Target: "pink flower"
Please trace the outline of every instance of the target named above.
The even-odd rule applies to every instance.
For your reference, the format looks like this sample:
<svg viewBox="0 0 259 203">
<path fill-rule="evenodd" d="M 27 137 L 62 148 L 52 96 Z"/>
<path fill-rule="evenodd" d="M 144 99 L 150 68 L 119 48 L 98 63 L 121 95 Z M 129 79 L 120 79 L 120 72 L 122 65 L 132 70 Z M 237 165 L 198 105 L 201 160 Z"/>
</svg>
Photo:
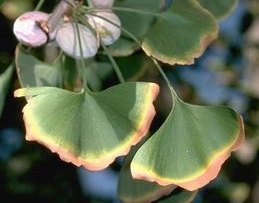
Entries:
<svg viewBox="0 0 259 203">
<path fill-rule="evenodd" d="M 16 20 L 13 26 L 13 31 L 16 37 L 21 43 L 31 47 L 37 47 L 42 45 L 46 43 L 48 39 L 48 37 L 46 33 L 40 28 L 38 24 L 42 21 L 46 21 L 49 17 L 50 16 L 46 13 L 37 11 L 30 11 L 32 12 L 27 12 L 23 14 L 19 17 Z"/>
<path fill-rule="evenodd" d="M 97 8 L 108 8 L 112 7 L 113 3 L 114 5 L 114 0 L 90 0 L 93 6 Z"/>
<path fill-rule="evenodd" d="M 111 45 L 120 37 L 121 33 L 121 28 L 120 30 L 121 22 L 117 15 L 109 9 L 104 11 L 92 11 L 83 16 L 85 20 L 84 24 L 89 24 L 89 27 L 79 23 L 77 27 L 71 16 L 67 15 L 67 10 L 71 10 L 74 8 L 65 1 L 61 1 L 51 15 L 37 11 L 27 12 L 22 15 L 15 21 L 13 29 L 15 35 L 22 44 L 32 47 L 37 47 L 46 44 L 50 40 L 55 40 L 61 49 L 68 55 L 74 58 L 90 58 L 96 55 L 100 45 L 100 41 L 105 45 Z M 114 0 L 107 0 L 101 1 L 97 0 L 93 0 L 90 2 L 94 7 L 101 8 L 110 8 L 113 4 Z M 76 32 L 78 27 L 79 33 Z"/>
</svg>

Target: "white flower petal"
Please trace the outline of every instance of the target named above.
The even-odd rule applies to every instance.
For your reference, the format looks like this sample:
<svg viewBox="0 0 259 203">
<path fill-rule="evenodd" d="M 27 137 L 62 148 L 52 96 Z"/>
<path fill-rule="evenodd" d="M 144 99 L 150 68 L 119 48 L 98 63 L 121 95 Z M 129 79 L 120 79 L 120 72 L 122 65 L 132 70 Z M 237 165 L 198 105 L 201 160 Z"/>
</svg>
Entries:
<svg viewBox="0 0 259 203">
<path fill-rule="evenodd" d="M 93 6 L 99 8 L 109 8 L 113 6 L 114 2 L 114 0 L 91 0 Z"/>
<path fill-rule="evenodd" d="M 81 58 L 81 54 L 80 49 L 78 37 L 76 30 L 76 24 L 74 23 L 64 23 L 62 27 L 58 30 L 56 37 L 56 40 L 60 48 L 68 55 L 74 58 Z M 82 49 L 83 53 L 82 57 L 84 58 L 88 58 L 92 57 L 96 54 L 99 47 L 99 45 L 95 36 L 90 29 L 83 25 L 79 24 L 78 24 L 80 32 L 80 37 L 82 45 Z"/>
<path fill-rule="evenodd" d="M 47 21 L 47 20 L 49 16 L 47 13 L 37 11 L 33 11 L 31 12 L 27 12 L 18 17 L 15 22 L 13 26 L 13 31 L 17 39 L 23 44 L 33 47 L 37 47 L 42 45 L 46 43 L 48 38 L 47 37 L 46 33 L 38 26 L 37 22 L 43 21 Z"/>
<path fill-rule="evenodd" d="M 100 37 L 104 45 L 110 45 L 112 44 L 119 38 L 121 33 L 121 29 L 120 28 L 121 24 L 120 20 L 117 15 L 110 11 L 110 12 L 104 11 L 106 12 L 95 12 L 94 14 L 98 16 L 88 15 L 87 14 L 88 21 L 92 28 L 96 30 Z M 113 22 L 114 24 L 110 23 Z M 101 17 L 96 17 L 99 16 Z"/>
</svg>

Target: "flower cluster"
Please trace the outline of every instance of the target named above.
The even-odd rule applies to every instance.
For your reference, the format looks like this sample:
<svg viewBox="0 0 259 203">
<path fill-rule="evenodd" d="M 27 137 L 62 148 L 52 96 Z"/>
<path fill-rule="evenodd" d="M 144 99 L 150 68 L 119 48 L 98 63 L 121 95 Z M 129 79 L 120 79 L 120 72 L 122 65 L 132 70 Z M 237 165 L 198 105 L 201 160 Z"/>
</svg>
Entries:
<svg viewBox="0 0 259 203">
<path fill-rule="evenodd" d="M 68 55 L 74 58 L 89 58 L 95 56 L 101 43 L 104 45 L 112 45 L 120 36 L 121 32 L 120 28 L 121 24 L 120 20 L 116 14 L 112 12 L 111 8 L 115 0 L 93 0 L 89 1 L 90 12 L 85 12 L 87 13 L 80 17 L 85 21 L 83 24 L 75 22 L 72 16 L 72 12 L 68 12 L 68 10 L 73 10 L 73 5 L 64 0 L 61 0 L 60 3 L 51 15 L 43 12 L 37 11 L 26 12 L 16 19 L 13 27 L 13 31 L 17 39 L 23 44 L 32 47 L 37 47 L 46 44 L 47 42 L 55 40 L 60 48 Z"/>
</svg>

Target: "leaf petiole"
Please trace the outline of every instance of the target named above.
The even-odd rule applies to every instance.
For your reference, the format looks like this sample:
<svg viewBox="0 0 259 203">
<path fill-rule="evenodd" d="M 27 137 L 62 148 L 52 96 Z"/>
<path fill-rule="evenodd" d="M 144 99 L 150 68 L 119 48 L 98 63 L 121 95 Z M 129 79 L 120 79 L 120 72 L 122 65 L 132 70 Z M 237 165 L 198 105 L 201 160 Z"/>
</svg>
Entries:
<svg viewBox="0 0 259 203">
<path fill-rule="evenodd" d="M 171 84 L 170 81 L 163 70 L 158 61 L 154 57 L 150 56 L 147 57 L 150 57 L 156 67 L 163 78 L 166 82 L 173 96 L 179 98 L 177 94 Z M 117 24 L 113 22 L 108 19 L 101 17 L 103 16 L 96 15 L 92 13 L 90 14 L 94 16 L 95 16 L 107 21 L 108 22 L 117 27 L 119 27 L 122 31 L 123 32 L 127 35 L 141 47 L 142 45 L 141 41 L 135 37 L 132 33 L 123 27 L 118 25 Z M 119 69 L 118 65 L 113 63 L 114 62 L 116 63 L 111 55 L 108 55 L 108 56 L 111 61 L 111 62 L 116 70 L 115 70 L 119 78 L 119 75 L 121 75 L 121 71 Z M 105 46 L 103 46 L 103 47 L 105 51 L 105 47 L 106 49 L 106 54 L 108 50 Z M 111 60 L 112 59 L 114 60 Z"/>
<path fill-rule="evenodd" d="M 85 62 L 83 55 L 83 50 L 81 38 L 81 35 L 79 27 L 78 22 L 75 23 L 76 31 L 76 36 L 78 39 L 80 54 L 80 66 L 78 63 L 77 65 L 79 73 L 79 75 L 81 75 L 83 82 L 83 90 L 85 87 L 88 91 L 89 90 L 87 85 L 87 81 L 85 71 L 86 67 Z"/>
<path fill-rule="evenodd" d="M 106 9 L 108 8 L 97 8 L 87 7 L 87 11 L 94 12 L 110 12 L 111 10 L 116 11 L 129 12 L 133 13 L 137 13 L 145 15 L 149 15 L 159 17 L 159 13 L 154 12 L 152 11 L 137 9 L 133 8 L 119 7 L 113 7 Z"/>
<path fill-rule="evenodd" d="M 109 51 L 106 46 L 102 44 L 101 39 L 100 40 L 99 37 L 99 36 L 95 29 L 93 29 L 89 23 L 83 18 L 79 16 L 79 20 L 85 25 L 91 29 L 94 34 L 96 34 L 98 39 L 99 39 L 98 41 L 100 41 L 100 45 L 101 45 L 105 53 L 110 61 L 117 76 L 120 82 L 121 83 L 125 83 L 125 78 L 124 78 L 122 73 L 118 65 L 114 59 L 109 52 Z M 113 22 L 101 16 L 97 15 L 91 13 L 92 16 L 99 17 L 101 19 L 105 20 L 115 26 L 121 28 L 121 26 L 119 26 Z"/>
<path fill-rule="evenodd" d="M 177 94 L 171 84 L 170 81 L 163 70 L 158 61 L 154 57 L 150 56 L 147 57 L 150 57 L 156 67 L 161 75 L 162 75 L 163 78 L 166 82 L 168 86 L 174 97 L 175 97 L 179 98 Z M 107 20 L 107 21 L 115 26 L 119 27 L 122 31 L 123 32 L 127 35 L 141 47 L 142 45 L 140 41 L 141 40 L 139 40 L 129 31 L 123 27 L 121 26 L 116 25 L 116 24 L 109 20 L 97 15 L 93 15 L 96 16 L 105 20 Z"/>
<path fill-rule="evenodd" d="M 104 51 L 111 63 L 114 69 L 114 71 L 115 71 L 120 82 L 121 83 L 125 83 L 125 80 L 120 69 L 118 65 L 112 56 L 109 52 L 109 51 L 105 45 L 101 42 L 101 45 Z"/>
</svg>

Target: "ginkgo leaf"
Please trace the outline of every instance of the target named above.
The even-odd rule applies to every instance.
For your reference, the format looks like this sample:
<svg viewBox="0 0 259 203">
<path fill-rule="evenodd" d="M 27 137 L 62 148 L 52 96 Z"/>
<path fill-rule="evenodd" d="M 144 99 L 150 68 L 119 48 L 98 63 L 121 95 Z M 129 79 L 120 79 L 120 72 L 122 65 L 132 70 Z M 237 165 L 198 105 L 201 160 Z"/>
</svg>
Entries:
<svg viewBox="0 0 259 203">
<path fill-rule="evenodd" d="M 20 89 L 15 92 L 15 96 L 19 97 L 24 96 L 28 97 L 28 104 L 23 108 L 26 131 L 26 139 L 39 142 L 47 147 L 53 152 L 58 153 L 61 159 L 65 161 L 70 162 L 78 166 L 82 165 L 89 170 L 101 170 L 108 166 L 116 157 L 127 154 L 131 146 L 137 143 L 146 135 L 155 113 L 153 103 L 159 91 L 159 86 L 153 83 L 125 83 L 110 88 L 98 93 L 84 91 L 80 93 L 76 93 L 52 87 L 30 88 Z"/>
<path fill-rule="evenodd" d="M 213 14 L 217 19 L 221 19 L 227 16 L 234 9 L 238 2 L 238 0 L 203 0 L 198 0 L 199 3 L 205 8 Z"/>
<path fill-rule="evenodd" d="M 161 185 L 165 185 L 174 184 L 191 191 L 195 190 L 205 185 L 215 178 L 218 174 L 222 165 L 230 155 L 232 151 L 237 150 L 241 144 L 244 138 L 244 131 L 241 117 L 234 111 L 226 107 L 211 107 L 192 105 L 185 103 L 178 98 L 174 97 L 174 105 L 166 121 L 154 135 L 140 148 L 133 159 L 131 166 L 132 176 L 137 179 L 142 179 L 150 181 L 155 181 Z"/>
<path fill-rule="evenodd" d="M 22 87 L 26 87 L 47 86 L 52 86 L 61 87 L 62 85 L 62 75 L 61 64 L 60 57 L 51 64 L 45 63 L 39 60 L 32 55 L 30 54 L 25 52 L 25 51 L 21 46 L 17 46 L 16 51 L 16 57 L 15 59 L 17 72 L 20 83 Z"/>
<path fill-rule="evenodd" d="M 132 178 L 130 168 L 130 164 L 136 152 L 146 139 L 146 136 L 138 145 L 133 147 L 130 152 L 127 156 L 122 167 L 119 175 L 118 192 L 118 197 L 125 203 L 139 203 L 152 202 L 162 197 L 170 194 L 177 186 L 175 185 L 162 186 L 157 184 L 157 183 L 145 181 L 146 180 L 137 180 Z"/>
<path fill-rule="evenodd" d="M 174 0 L 174 1 L 168 10 L 159 14 L 154 24 L 147 34 L 143 42 L 142 47 L 146 54 L 154 57 L 163 62 L 171 65 L 178 64 L 192 64 L 195 58 L 198 58 L 204 51 L 207 47 L 217 36 L 218 31 L 217 22 L 214 17 L 195 0 Z"/>
</svg>

